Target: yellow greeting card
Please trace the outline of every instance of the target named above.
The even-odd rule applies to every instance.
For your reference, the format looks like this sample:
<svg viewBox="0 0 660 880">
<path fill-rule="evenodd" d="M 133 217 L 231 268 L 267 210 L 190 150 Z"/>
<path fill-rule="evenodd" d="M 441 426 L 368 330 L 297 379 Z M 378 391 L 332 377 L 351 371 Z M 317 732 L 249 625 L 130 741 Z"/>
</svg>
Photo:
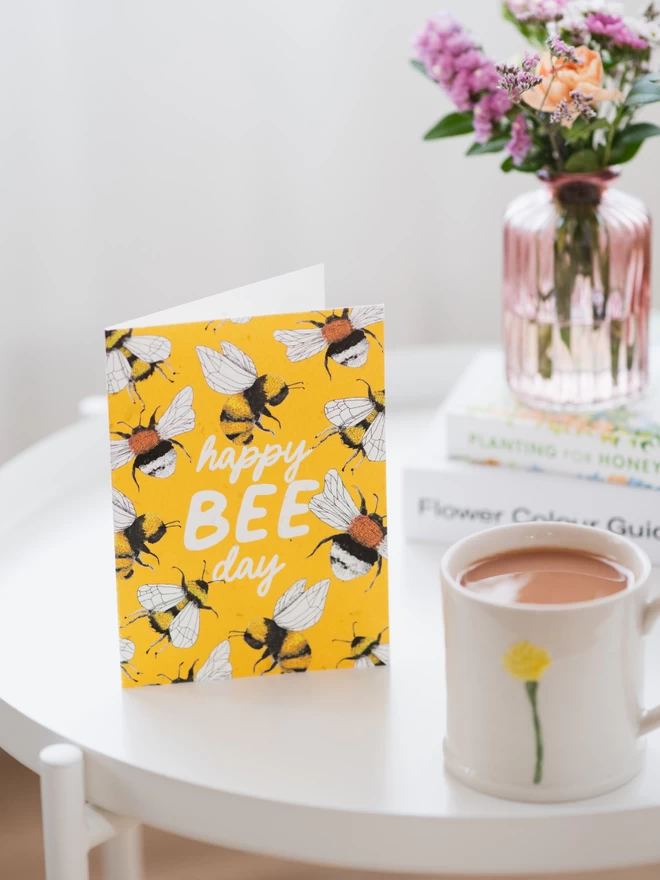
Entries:
<svg viewBox="0 0 660 880">
<path fill-rule="evenodd" d="M 383 307 L 378 305 L 325 308 L 322 267 L 315 267 L 106 330 L 106 352 L 115 551 L 122 679 L 126 687 L 355 667 L 369 669 L 388 664 L 387 530 Z"/>
</svg>

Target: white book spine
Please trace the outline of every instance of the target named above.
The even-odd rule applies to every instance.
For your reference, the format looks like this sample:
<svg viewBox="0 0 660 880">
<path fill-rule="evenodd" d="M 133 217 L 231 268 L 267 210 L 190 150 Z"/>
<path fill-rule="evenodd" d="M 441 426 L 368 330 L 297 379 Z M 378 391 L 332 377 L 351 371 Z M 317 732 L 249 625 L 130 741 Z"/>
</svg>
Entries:
<svg viewBox="0 0 660 880">
<path fill-rule="evenodd" d="M 549 480 L 547 475 L 520 472 L 514 469 L 462 464 L 450 462 L 436 468 L 407 468 L 404 481 L 404 518 L 406 534 L 409 538 L 440 543 L 451 543 L 465 536 L 496 525 L 537 521 L 574 522 L 608 530 L 633 539 L 647 552 L 653 564 L 660 564 L 660 505 L 654 492 L 633 491 L 628 488 L 595 481 L 558 477 Z"/>
<path fill-rule="evenodd" d="M 450 457 L 479 462 L 491 461 L 526 470 L 538 469 L 551 473 L 569 476 L 597 476 L 602 479 L 643 488 L 660 488 L 660 447 L 635 445 L 627 440 L 615 443 L 594 433 L 553 432 L 544 426 L 528 425 L 478 417 L 465 413 L 450 411 L 447 415 L 447 453 Z"/>
</svg>

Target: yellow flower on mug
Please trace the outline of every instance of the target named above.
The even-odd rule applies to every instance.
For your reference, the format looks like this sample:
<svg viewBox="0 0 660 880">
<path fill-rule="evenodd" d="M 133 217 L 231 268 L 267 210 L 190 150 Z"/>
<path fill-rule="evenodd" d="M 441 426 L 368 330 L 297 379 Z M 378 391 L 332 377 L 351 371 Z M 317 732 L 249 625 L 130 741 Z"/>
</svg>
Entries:
<svg viewBox="0 0 660 880">
<path fill-rule="evenodd" d="M 553 661 L 545 649 L 526 641 L 514 643 L 503 657 L 503 665 L 512 677 L 525 683 L 525 689 L 531 705 L 536 751 L 536 759 L 533 780 L 533 784 L 539 784 L 542 778 L 543 768 L 544 749 L 540 719 L 538 712 L 538 696 L 539 680 Z"/>
<path fill-rule="evenodd" d="M 515 678 L 522 681 L 538 681 L 551 663 L 551 658 L 543 648 L 526 641 L 515 643 L 504 656 L 503 661 L 506 670 Z"/>
</svg>

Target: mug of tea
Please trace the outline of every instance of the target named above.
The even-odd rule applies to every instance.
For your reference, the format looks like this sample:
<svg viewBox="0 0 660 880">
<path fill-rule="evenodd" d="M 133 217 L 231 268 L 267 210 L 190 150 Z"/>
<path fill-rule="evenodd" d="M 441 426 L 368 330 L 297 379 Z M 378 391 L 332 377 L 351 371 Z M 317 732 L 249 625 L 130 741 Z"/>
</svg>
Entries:
<svg viewBox="0 0 660 880">
<path fill-rule="evenodd" d="M 441 568 L 445 631 L 447 694 L 447 729 L 444 745 L 446 769 L 468 785 L 495 796 L 528 801 L 570 801 L 603 794 L 629 781 L 642 767 L 645 734 L 660 726 L 660 707 L 643 709 L 643 640 L 660 614 L 660 599 L 649 600 L 651 566 L 647 555 L 628 539 L 590 527 L 560 523 L 534 523 L 496 527 L 461 540 L 445 553 Z"/>
</svg>

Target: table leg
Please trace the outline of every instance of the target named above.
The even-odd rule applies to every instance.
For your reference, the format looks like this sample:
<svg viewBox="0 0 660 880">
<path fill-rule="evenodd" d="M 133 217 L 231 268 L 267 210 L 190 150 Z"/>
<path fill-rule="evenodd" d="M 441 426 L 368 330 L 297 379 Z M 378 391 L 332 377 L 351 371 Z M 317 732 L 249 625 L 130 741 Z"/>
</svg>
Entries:
<svg viewBox="0 0 660 880">
<path fill-rule="evenodd" d="M 118 834 L 114 837 L 101 845 L 101 852 L 104 880 L 142 880 L 142 836 L 140 826 L 136 826 Z"/>
<path fill-rule="evenodd" d="M 64 744 L 56 744 L 44 748 L 40 754 L 41 796 L 46 880 L 89 880 L 88 865 L 88 839 L 85 821 L 85 804 L 83 758 L 81 750 L 75 746 Z"/>
</svg>

